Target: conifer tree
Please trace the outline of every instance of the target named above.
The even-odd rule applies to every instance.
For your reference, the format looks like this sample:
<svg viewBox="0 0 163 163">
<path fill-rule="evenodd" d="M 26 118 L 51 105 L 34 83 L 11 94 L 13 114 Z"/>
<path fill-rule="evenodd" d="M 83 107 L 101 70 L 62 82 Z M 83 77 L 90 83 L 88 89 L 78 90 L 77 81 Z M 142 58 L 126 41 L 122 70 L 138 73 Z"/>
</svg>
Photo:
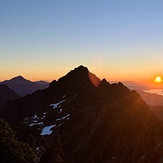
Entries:
<svg viewBox="0 0 163 163">
<path fill-rule="evenodd" d="M 47 146 L 46 151 L 44 155 L 42 155 L 40 162 L 41 163 L 46 163 L 44 162 L 53 163 L 61 163 L 65 162 L 63 160 L 64 155 L 62 146 L 60 138 L 60 135 L 58 131 L 54 136 L 54 143 L 51 145 Z"/>
<path fill-rule="evenodd" d="M 21 142 L 16 139 L 15 134 L 15 133 L 8 124 L 8 123 L 3 120 L 0 119 L 0 163 L 34 163 L 35 159 L 35 155 L 32 149 L 28 144 L 24 143 Z"/>
<path fill-rule="evenodd" d="M 63 163 L 63 160 L 64 154 L 61 142 L 61 140 L 59 132 L 58 132 L 54 135 L 54 139 L 53 152 L 50 157 L 50 158 L 52 162 L 53 163 Z"/>
<path fill-rule="evenodd" d="M 27 137 L 27 142 L 33 150 L 34 152 L 36 149 L 36 140 L 32 134 L 29 134 L 28 139 Z"/>
</svg>

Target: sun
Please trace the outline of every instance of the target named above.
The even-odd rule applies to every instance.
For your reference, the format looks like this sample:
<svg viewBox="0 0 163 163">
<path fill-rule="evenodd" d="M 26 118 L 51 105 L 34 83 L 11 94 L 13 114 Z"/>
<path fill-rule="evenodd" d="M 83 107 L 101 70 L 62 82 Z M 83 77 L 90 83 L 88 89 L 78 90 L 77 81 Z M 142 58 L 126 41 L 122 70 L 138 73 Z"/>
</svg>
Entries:
<svg viewBox="0 0 163 163">
<path fill-rule="evenodd" d="M 154 81 L 157 83 L 163 82 L 162 81 L 162 80 L 161 76 L 156 76 Z"/>
</svg>

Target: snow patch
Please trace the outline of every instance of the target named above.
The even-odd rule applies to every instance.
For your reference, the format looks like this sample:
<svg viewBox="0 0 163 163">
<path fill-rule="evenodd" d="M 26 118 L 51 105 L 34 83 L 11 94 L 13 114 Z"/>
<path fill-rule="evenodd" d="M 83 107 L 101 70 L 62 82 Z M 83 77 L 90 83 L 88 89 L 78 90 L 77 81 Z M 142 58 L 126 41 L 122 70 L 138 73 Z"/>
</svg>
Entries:
<svg viewBox="0 0 163 163">
<path fill-rule="evenodd" d="M 71 114 L 67 114 L 67 115 L 61 118 L 56 119 L 56 121 L 64 120 L 65 119 L 69 117 L 70 115 Z"/>
<path fill-rule="evenodd" d="M 44 115 L 40 118 L 43 120 L 46 116 Z"/>
<path fill-rule="evenodd" d="M 74 98 L 79 95 L 77 94 L 73 96 L 75 97 Z"/>
<path fill-rule="evenodd" d="M 39 121 L 37 120 L 33 120 L 33 123 L 37 123 Z"/>
<path fill-rule="evenodd" d="M 29 124 L 30 127 L 38 125 L 43 125 L 43 122 L 38 122 L 40 123 L 33 123 Z"/>
<path fill-rule="evenodd" d="M 46 116 L 47 112 L 44 112 L 42 117 L 39 119 L 43 120 Z"/>
<path fill-rule="evenodd" d="M 37 118 L 37 114 L 36 113 L 33 117 L 33 119 L 36 119 Z"/>
<path fill-rule="evenodd" d="M 65 123 L 63 122 L 56 127 L 59 127 Z"/>
<path fill-rule="evenodd" d="M 56 124 L 48 126 L 47 126 L 42 129 L 42 133 L 39 135 L 49 135 L 54 131 L 51 131 L 52 128 L 56 126 Z"/>
<path fill-rule="evenodd" d="M 66 100 L 63 100 L 57 103 L 51 104 L 49 105 L 53 107 L 53 109 L 56 109 L 58 106 L 59 105 L 65 101 Z"/>
</svg>

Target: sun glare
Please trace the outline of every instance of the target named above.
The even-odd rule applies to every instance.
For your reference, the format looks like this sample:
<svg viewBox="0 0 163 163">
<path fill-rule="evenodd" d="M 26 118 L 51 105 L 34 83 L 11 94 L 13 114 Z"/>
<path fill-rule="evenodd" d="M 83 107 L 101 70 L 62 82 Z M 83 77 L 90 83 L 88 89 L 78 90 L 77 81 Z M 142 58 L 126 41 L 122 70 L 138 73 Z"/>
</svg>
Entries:
<svg viewBox="0 0 163 163">
<path fill-rule="evenodd" d="M 160 76 L 156 76 L 154 81 L 158 83 L 162 82 L 162 78 Z"/>
</svg>

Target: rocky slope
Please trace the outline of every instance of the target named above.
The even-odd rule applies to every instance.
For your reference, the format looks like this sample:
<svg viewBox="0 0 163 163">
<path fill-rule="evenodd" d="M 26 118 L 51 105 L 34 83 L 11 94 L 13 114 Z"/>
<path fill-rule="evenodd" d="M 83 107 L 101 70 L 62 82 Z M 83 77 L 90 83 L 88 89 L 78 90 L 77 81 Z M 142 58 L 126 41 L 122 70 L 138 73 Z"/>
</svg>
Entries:
<svg viewBox="0 0 163 163">
<path fill-rule="evenodd" d="M 0 84 L 0 111 L 1 111 L 5 103 L 9 100 L 20 98 L 21 96 L 16 93 L 16 92 L 12 90 L 6 85 L 4 85 Z"/>
<path fill-rule="evenodd" d="M 79 163 L 88 162 L 95 162 L 102 163 L 106 162 L 127 163 L 143 163 L 152 161 L 157 163 L 161 159 L 161 152 L 160 147 L 163 140 L 162 126 L 160 122 L 141 97 L 136 91 L 131 91 L 121 83 L 110 84 L 104 78 L 101 82 L 95 75 L 90 73 L 86 67 L 80 66 L 61 78 L 57 81 L 53 81 L 47 89 L 41 91 L 37 91 L 32 94 L 20 99 L 10 101 L 5 105 L 4 109 L 1 113 L 2 118 L 8 121 L 12 125 L 18 125 L 23 128 L 27 127 L 32 130 L 36 138 L 43 136 L 50 142 L 53 140 L 53 134 L 59 131 L 60 133 L 65 155 L 64 162 L 74 162 Z M 160 153 L 157 155 L 158 150 Z"/>
</svg>

